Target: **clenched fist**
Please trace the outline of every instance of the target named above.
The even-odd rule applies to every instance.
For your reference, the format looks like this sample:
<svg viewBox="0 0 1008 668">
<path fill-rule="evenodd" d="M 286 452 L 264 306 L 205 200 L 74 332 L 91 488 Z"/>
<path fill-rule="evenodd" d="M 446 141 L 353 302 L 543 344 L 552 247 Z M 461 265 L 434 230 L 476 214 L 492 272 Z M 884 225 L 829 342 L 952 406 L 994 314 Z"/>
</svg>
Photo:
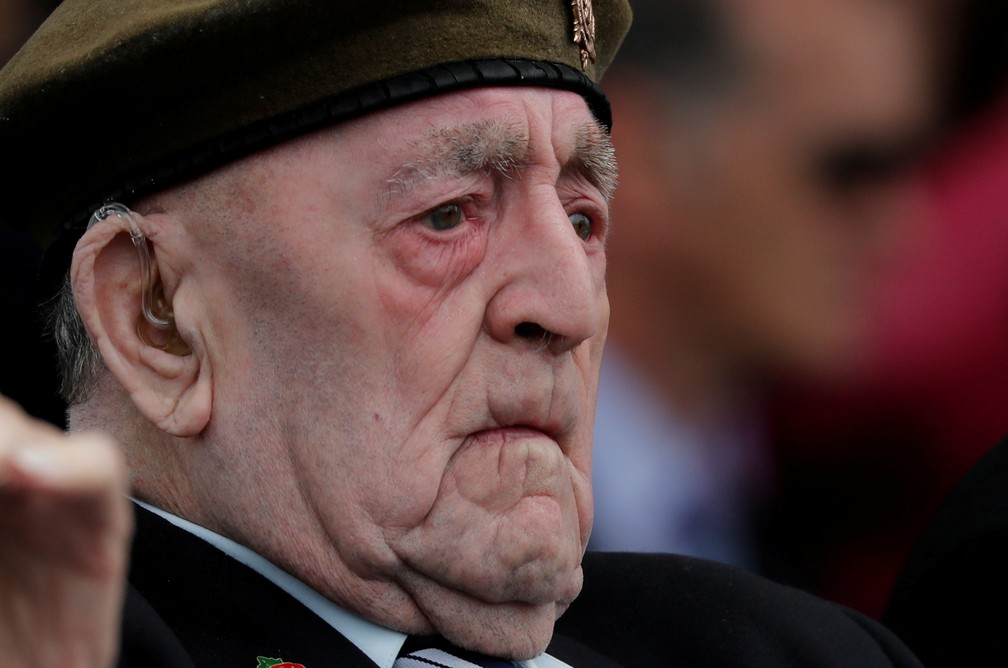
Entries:
<svg viewBox="0 0 1008 668">
<path fill-rule="evenodd" d="M 132 519 L 126 494 L 126 467 L 120 449 L 110 438 L 95 434 L 67 435 L 24 414 L 16 405 L 0 396 L 0 651 L 6 665 L 46 668 L 108 668 L 116 658 L 129 541 L 132 529 Z"/>
</svg>

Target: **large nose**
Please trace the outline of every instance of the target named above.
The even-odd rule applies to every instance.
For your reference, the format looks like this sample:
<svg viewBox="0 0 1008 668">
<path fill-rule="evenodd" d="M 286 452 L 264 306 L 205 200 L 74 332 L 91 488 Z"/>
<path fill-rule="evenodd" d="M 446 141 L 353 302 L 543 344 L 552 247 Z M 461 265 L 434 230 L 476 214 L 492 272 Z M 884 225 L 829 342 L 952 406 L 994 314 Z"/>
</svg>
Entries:
<svg viewBox="0 0 1008 668">
<path fill-rule="evenodd" d="M 567 214 L 553 189 L 547 188 L 537 197 L 529 197 L 507 210 L 491 272 L 496 279 L 495 291 L 487 306 L 486 326 L 492 337 L 503 343 L 525 345 L 558 353 L 570 351 L 599 332 L 604 302 L 604 251 L 598 247 L 593 250 L 577 235 Z"/>
</svg>

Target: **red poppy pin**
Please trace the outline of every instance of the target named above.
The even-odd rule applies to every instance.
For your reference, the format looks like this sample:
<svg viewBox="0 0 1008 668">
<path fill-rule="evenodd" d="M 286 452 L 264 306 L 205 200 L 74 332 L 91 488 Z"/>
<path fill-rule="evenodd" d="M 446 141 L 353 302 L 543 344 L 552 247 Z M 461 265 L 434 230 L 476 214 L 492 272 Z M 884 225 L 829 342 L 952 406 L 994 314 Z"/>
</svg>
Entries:
<svg viewBox="0 0 1008 668">
<path fill-rule="evenodd" d="M 302 664 L 287 662 L 282 659 L 263 657 L 257 657 L 258 664 L 255 668 L 306 668 Z"/>
</svg>

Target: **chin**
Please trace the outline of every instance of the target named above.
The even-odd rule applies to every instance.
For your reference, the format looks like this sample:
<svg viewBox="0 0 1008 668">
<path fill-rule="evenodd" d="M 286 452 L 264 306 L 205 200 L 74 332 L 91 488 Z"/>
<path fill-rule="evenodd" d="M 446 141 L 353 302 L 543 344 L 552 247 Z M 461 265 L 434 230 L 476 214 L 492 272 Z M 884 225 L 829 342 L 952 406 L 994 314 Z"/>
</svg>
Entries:
<svg viewBox="0 0 1008 668">
<path fill-rule="evenodd" d="M 492 656 L 517 661 L 530 659 L 543 653 L 551 640 L 556 620 L 567 605 L 549 604 L 532 606 L 524 604 L 496 604 L 483 611 L 470 610 L 465 615 L 450 618 L 452 623 L 437 626 L 438 632 L 454 644 Z"/>
<path fill-rule="evenodd" d="M 544 652 L 552 637 L 556 620 L 580 592 L 582 583 L 582 572 L 579 566 L 571 576 L 561 599 L 534 603 L 515 601 L 488 601 L 440 584 L 414 573 L 403 584 L 433 628 L 454 644 L 490 655 L 513 660 L 526 660 Z"/>
</svg>

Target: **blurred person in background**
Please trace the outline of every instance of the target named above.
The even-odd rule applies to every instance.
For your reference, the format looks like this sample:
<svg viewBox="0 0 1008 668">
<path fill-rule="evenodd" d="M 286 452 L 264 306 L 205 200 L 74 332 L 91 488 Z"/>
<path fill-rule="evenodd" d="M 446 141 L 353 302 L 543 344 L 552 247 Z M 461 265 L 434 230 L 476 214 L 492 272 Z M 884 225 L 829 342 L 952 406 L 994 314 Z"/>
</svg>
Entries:
<svg viewBox="0 0 1008 668">
<path fill-rule="evenodd" d="M 938 3 L 948 36 L 942 87 L 942 115 L 939 140 L 919 170 L 922 215 L 899 252 L 872 308 L 869 364 L 843 384 L 795 383 L 779 388 L 773 404 L 772 437 L 780 483 L 768 517 L 768 541 L 778 546 L 774 577 L 793 582 L 877 617 L 882 611 L 895 579 L 920 532 L 963 474 L 1008 431 L 1008 118 L 1008 4 L 1001 0 Z M 954 519 L 965 537 L 978 520 L 961 516 Z M 984 587 L 999 596 L 1008 593 L 989 579 Z M 979 589 L 958 585 L 960 596 L 973 597 Z M 965 626 L 977 620 L 964 609 L 959 612 Z M 1002 617 L 990 616 L 985 627 L 997 625 Z M 982 665 L 962 660 L 956 665 Z"/>
<path fill-rule="evenodd" d="M 799 3 L 780 0 L 635 2 L 637 19 L 613 72 L 609 93 L 619 116 L 613 138 L 621 159 L 622 188 L 613 205 L 618 229 L 611 239 L 609 285 L 613 305 L 609 344 L 603 364 L 593 474 L 598 506 L 592 548 L 686 552 L 755 568 L 760 564 L 753 538 L 753 514 L 774 476 L 765 459 L 760 403 L 764 390 L 779 377 L 795 373 L 834 376 L 856 362 L 864 342 L 868 300 L 897 235 L 895 221 L 906 218 L 912 190 L 901 169 L 930 126 L 932 105 L 927 16 L 919 3 L 884 0 L 815 0 Z"/>
<path fill-rule="evenodd" d="M 910 470 L 932 483 L 918 487 L 912 519 L 902 524 L 912 526 L 942 500 L 904 562 L 882 619 L 907 642 L 929 667 L 1001 665 L 1008 654 L 1008 612 L 1003 604 L 1008 595 L 1008 437 L 1008 221 L 1008 5 L 1001 0 L 975 0 L 955 10 L 962 18 L 948 89 L 948 137 L 928 166 L 930 203 L 935 213 L 932 233 L 906 257 L 884 303 L 901 305 L 880 335 L 879 356 L 890 365 L 880 365 L 878 377 L 890 381 L 887 408 L 902 404 L 905 430 L 927 433 Z M 971 467 L 946 496 L 950 479 L 965 466 Z M 912 326 L 914 318 L 923 326 L 922 331 Z"/>
</svg>

